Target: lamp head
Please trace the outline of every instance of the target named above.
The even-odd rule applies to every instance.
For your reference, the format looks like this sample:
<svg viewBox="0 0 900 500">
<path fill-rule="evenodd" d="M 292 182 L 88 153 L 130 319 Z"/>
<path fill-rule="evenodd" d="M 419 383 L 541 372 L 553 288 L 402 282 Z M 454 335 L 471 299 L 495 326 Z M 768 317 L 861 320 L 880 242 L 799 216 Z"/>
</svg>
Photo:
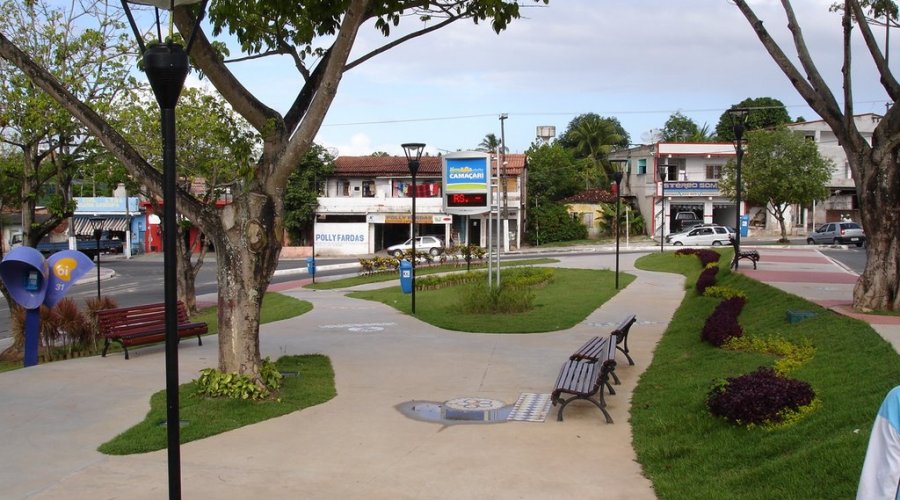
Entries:
<svg viewBox="0 0 900 500">
<path fill-rule="evenodd" d="M 400 145 L 403 149 L 408 163 L 408 167 L 412 175 L 415 175 L 419 167 L 420 159 L 426 145 L 423 143 L 407 143 Z"/>
<path fill-rule="evenodd" d="M 750 111 L 748 108 L 734 107 L 728 110 L 736 142 L 739 142 L 745 130 L 746 125 L 746 121 Z"/>
<path fill-rule="evenodd" d="M 623 178 L 623 165 L 628 161 L 625 159 L 609 159 L 610 164 L 615 165 L 615 169 L 613 173 L 613 178 L 616 184 L 620 184 Z"/>
</svg>

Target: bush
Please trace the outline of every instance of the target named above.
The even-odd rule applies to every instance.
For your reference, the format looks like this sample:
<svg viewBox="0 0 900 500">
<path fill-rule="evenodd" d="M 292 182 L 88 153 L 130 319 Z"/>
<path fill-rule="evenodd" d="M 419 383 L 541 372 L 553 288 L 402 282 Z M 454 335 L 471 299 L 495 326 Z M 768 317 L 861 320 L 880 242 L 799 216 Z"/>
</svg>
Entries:
<svg viewBox="0 0 900 500">
<path fill-rule="evenodd" d="M 707 319 L 704 325 L 701 335 L 702 340 L 706 341 L 717 347 L 721 347 L 725 342 L 734 337 L 742 337 L 743 331 L 738 322 L 738 317 L 745 303 L 746 299 L 739 297 L 734 297 L 722 301 L 717 306 L 713 312 Z"/>
<path fill-rule="evenodd" d="M 466 313 L 481 314 L 501 314 L 525 312 L 532 308 L 535 298 L 534 292 L 526 288 L 513 286 L 502 282 L 499 287 L 489 287 L 483 281 L 462 288 L 461 310 Z"/>
<path fill-rule="evenodd" d="M 747 298 L 743 291 L 734 288 L 722 286 L 708 286 L 703 293 L 704 296 L 716 298 L 727 299 L 735 297 Z"/>
<path fill-rule="evenodd" d="M 675 252 L 676 256 L 696 255 L 699 259 L 703 267 L 706 268 L 710 266 L 710 264 L 717 263 L 720 259 L 721 255 L 716 251 L 705 249 L 700 249 L 686 248 L 684 249 L 680 249 Z"/>
<path fill-rule="evenodd" d="M 704 269 L 699 276 L 695 285 L 698 294 L 703 295 L 708 287 L 715 285 L 716 281 L 716 276 L 719 270 L 718 266 L 711 266 Z"/>
<path fill-rule="evenodd" d="M 256 384 L 249 376 L 236 373 L 225 373 L 213 368 L 204 369 L 200 371 L 201 375 L 196 381 L 197 393 L 202 396 L 216 398 L 244 399 L 259 400 L 267 397 L 274 391 L 280 389 L 283 381 L 283 377 L 273 362 L 268 357 L 263 359 L 260 369 L 260 376 L 264 386 Z"/>
<path fill-rule="evenodd" d="M 811 386 L 805 382 L 780 376 L 772 368 L 762 367 L 751 373 L 731 378 L 713 388 L 708 395 L 707 404 L 709 411 L 713 414 L 740 425 L 769 425 L 783 422 L 794 414 L 802 412 L 802 408 L 811 405 L 816 397 Z"/>
<path fill-rule="evenodd" d="M 748 336 L 746 337 L 733 337 L 721 346 L 725 349 L 739 351 L 755 352 L 774 355 L 779 357 L 774 366 L 775 373 L 784 376 L 809 362 L 815 354 L 815 348 L 809 340 L 805 340 L 798 345 L 780 337 L 767 337 L 763 338 Z"/>
</svg>

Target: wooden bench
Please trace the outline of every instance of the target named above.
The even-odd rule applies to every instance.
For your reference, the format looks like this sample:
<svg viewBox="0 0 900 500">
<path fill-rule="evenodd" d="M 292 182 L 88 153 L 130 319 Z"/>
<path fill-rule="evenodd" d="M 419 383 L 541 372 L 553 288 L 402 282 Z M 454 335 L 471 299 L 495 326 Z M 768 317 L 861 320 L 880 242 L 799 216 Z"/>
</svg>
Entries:
<svg viewBox="0 0 900 500">
<path fill-rule="evenodd" d="M 738 250 L 736 238 L 731 237 L 730 240 L 734 250 L 734 259 L 732 263 L 732 268 L 737 269 L 739 260 L 744 259 L 750 260 L 753 264 L 754 271 L 757 269 L 757 263 L 760 259 L 759 253 L 755 250 L 742 251 Z"/>
<path fill-rule="evenodd" d="M 165 303 L 153 304 L 101 310 L 97 312 L 99 331 L 105 340 L 102 356 L 105 357 L 111 342 L 118 342 L 123 348 L 125 355 L 125 359 L 129 359 L 128 346 L 141 345 L 165 341 Z M 200 346 L 202 343 L 201 335 L 208 333 L 208 327 L 206 323 L 193 323 L 189 321 L 186 308 L 180 300 L 177 307 L 178 327 L 178 338 L 187 337 L 196 335 Z"/>
<path fill-rule="evenodd" d="M 551 401 L 554 406 L 561 402 L 557 417 L 558 422 L 563 420 L 563 411 L 568 404 L 576 400 L 586 400 L 598 407 L 605 417 L 607 423 L 614 423 L 606 408 L 606 404 L 603 395 L 605 387 L 610 389 L 610 394 L 614 394 L 609 383 L 609 377 L 615 369 L 616 343 L 612 336 L 604 338 L 605 342 L 600 343 L 601 352 L 598 352 L 598 358 L 593 361 L 586 359 L 575 360 L 571 359 L 566 361 L 562 367 L 551 395 Z M 564 399 L 564 395 L 571 396 Z"/>
<path fill-rule="evenodd" d="M 627 341 L 631 326 L 636 322 L 636 315 L 630 313 L 610 334 L 615 336 L 616 348 L 625 355 L 630 365 L 634 365 L 634 360 L 630 357 Z M 605 352 L 602 343 L 606 341 L 606 337 L 592 337 L 573 354 L 569 359 L 576 360 L 587 360 L 596 361 L 598 358 L 598 354 Z M 619 383 L 618 378 L 613 374 L 614 379 L 617 384 Z"/>
</svg>

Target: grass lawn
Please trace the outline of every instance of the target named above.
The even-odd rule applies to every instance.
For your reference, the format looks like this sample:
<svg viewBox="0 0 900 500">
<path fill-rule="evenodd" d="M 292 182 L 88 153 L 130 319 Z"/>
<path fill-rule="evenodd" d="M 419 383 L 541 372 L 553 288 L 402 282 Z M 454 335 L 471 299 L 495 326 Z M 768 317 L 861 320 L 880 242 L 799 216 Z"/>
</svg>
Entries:
<svg viewBox="0 0 900 500">
<path fill-rule="evenodd" d="M 194 382 L 181 385 L 179 390 L 180 406 L 180 418 L 188 423 L 182 427 L 180 433 L 181 443 L 186 443 L 303 409 L 326 402 L 336 395 L 333 370 L 329 359 L 321 355 L 284 356 L 275 362 L 281 372 L 298 372 L 297 376 L 285 376 L 278 401 L 255 401 L 231 399 L 210 399 L 197 396 Z M 150 401 L 151 409 L 143 421 L 98 448 L 101 453 L 115 455 L 142 453 L 167 448 L 167 430 L 163 424 L 166 420 L 166 396 L 164 390 L 153 394 Z"/>
<path fill-rule="evenodd" d="M 289 296 L 274 292 L 267 292 L 264 296 L 261 311 L 260 323 L 263 324 L 290 318 L 304 314 L 312 310 L 313 306 L 310 302 L 299 300 Z M 218 332 L 218 328 L 217 305 L 199 310 L 199 313 L 191 317 L 191 321 L 196 322 L 207 322 L 210 335 Z"/>
<path fill-rule="evenodd" d="M 346 288 L 364 284 L 384 282 L 399 279 L 399 270 L 394 272 L 383 272 L 351 277 L 305 285 L 304 288 L 323 290 Z M 419 277 L 431 274 L 454 272 L 465 272 L 467 268 L 463 260 L 463 265 L 450 264 L 416 267 L 416 276 Z M 533 259 L 511 260 L 502 262 L 502 267 L 509 267 L 555 263 L 560 262 L 556 259 L 546 258 Z M 472 270 L 487 269 L 486 263 L 472 263 L 470 267 Z"/>
<path fill-rule="evenodd" d="M 466 292 L 467 286 L 454 286 L 436 290 L 416 291 L 416 317 L 432 325 L 449 330 L 491 333 L 531 333 L 568 329 L 581 321 L 615 294 L 615 273 L 607 270 L 593 270 L 557 268 L 553 281 L 544 286 L 535 289 L 535 307 L 528 312 L 513 314 L 462 314 L 458 306 L 462 294 Z M 382 302 L 406 313 L 411 313 L 411 300 L 409 295 L 401 292 L 400 287 L 391 287 L 379 290 L 351 292 L 350 297 Z M 620 273 L 620 285 L 622 289 L 634 280 L 634 275 Z"/>
<path fill-rule="evenodd" d="M 641 269 L 684 273 L 690 289 L 654 353 L 653 362 L 641 378 L 632 399 L 632 421 L 636 453 L 659 498 L 682 499 L 732 498 L 737 499 L 797 499 L 854 498 L 873 420 L 886 393 L 900 381 L 900 355 L 864 322 L 841 316 L 785 292 L 731 272 L 726 268 L 732 251 L 724 250 L 717 284 L 742 290 L 748 298 L 739 320 L 747 336 L 778 336 L 794 343 L 809 339 L 817 351 L 810 361 L 789 375 L 811 384 L 823 406 L 792 426 L 772 430 L 738 427 L 710 415 L 705 406 L 706 395 L 717 380 L 745 374 L 761 366 L 771 366 L 775 358 L 770 355 L 724 351 L 700 341 L 701 328 L 719 299 L 698 297 L 692 288 L 700 271 L 699 261 L 694 256 L 676 257 L 671 253 L 650 255 L 637 260 Z M 787 309 L 815 311 L 816 317 L 790 325 L 785 318 Z"/>
</svg>

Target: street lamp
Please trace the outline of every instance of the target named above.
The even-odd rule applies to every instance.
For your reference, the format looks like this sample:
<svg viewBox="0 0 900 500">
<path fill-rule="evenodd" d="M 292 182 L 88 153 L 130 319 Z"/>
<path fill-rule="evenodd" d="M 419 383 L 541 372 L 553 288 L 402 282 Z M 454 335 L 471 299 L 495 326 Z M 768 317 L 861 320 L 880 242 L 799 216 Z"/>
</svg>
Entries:
<svg viewBox="0 0 900 500">
<path fill-rule="evenodd" d="M 665 229 L 666 225 L 665 222 L 666 218 L 665 203 L 665 182 L 667 181 L 668 175 L 669 165 L 664 164 L 662 165 L 658 165 L 658 174 L 661 186 L 661 210 L 660 233 L 660 253 L 664 252 Z"/>
<path fill-rule="evenodd" d="M 107 219 L 104 217 L 91 217 L 89 220 L 96 237 L 96 246 L 97 268 L 97 299 L 100 300 L 101 296 L 100 269 L 100 242 L 102 229 L 104 224 Z"/>
<path fill-rule="evenodd" d="M 743 153 L 742 138 L 745 131 L 746 121 L 750 110 L 746 108 L 739 108 L 735 107 L 728 110 L 732 125 L 734 136 L 734 144 L 736 155 L 736 212 L 734 256 L 732 266 L 736 271 L 738 268 L 738 256 L 740 251 L 741 225 L 741 173 Z"/>
<path fill-rule="evenodd" d="M 177 249 L 176 224 L 176 132 L 175 108 L 189 70 L 188 56 L 206 9 L 209 0 L 120 0 L 134 34 L 143 59 L 143 68 L 161 111 L 161 124 L 163 143 L 163 199 L 164 203 L 163 222 L 165 329 L 165 370 L 166 374 L 168 481 L 170 499 L 181 499 L 180 456 L 180 416 L 178 391 L 177 278 L 176 253 Z M 164 42 L 159 19 L 159 9 L 169 10 L 173 16 L 175 7 L 200 2 L 201 6 L 185 48 L 174 42 L 171 22 L 168 36 Z M 156 7 L 157 40 L 146 46 L 129 7 L 129 3 L 148 5 Z"/>
<path fill-rule="evenodd" d="M 420 160 L 426 144 L 421 143 L 408 143 L 400 145 L 404 151 L 407 160 L 408 168 L 412 178 L 412 184 L 411 188 L 412 192 L 412 223 L 411 234 L 412 247 L 411 280 L 412 285 L 411 294 L 411 311 L 414 316 L 416 312 L 415 301 L 415 294 L 416 290 L 415 283 L 415 269 L 417 257 L 416 250 L 416 235 L 417 231 L 416 216 L 416 175 L 420 165 Z"/>
<path fill-rule="evenodd" d="M 619 264 L 620 242 L 619 219 L 620 193 L 620 185 L 623 177 L 623 173 L 621 167 L 626 160 L 610 160 L 610 163 L 617 164 L 617 167 L 614 173 L 614 178 L 616 198 L 615 223 L 614 228 L 616 235 L 616 256 L 615 287 L 617 291 L 619 288 Z"/>
</svg>

